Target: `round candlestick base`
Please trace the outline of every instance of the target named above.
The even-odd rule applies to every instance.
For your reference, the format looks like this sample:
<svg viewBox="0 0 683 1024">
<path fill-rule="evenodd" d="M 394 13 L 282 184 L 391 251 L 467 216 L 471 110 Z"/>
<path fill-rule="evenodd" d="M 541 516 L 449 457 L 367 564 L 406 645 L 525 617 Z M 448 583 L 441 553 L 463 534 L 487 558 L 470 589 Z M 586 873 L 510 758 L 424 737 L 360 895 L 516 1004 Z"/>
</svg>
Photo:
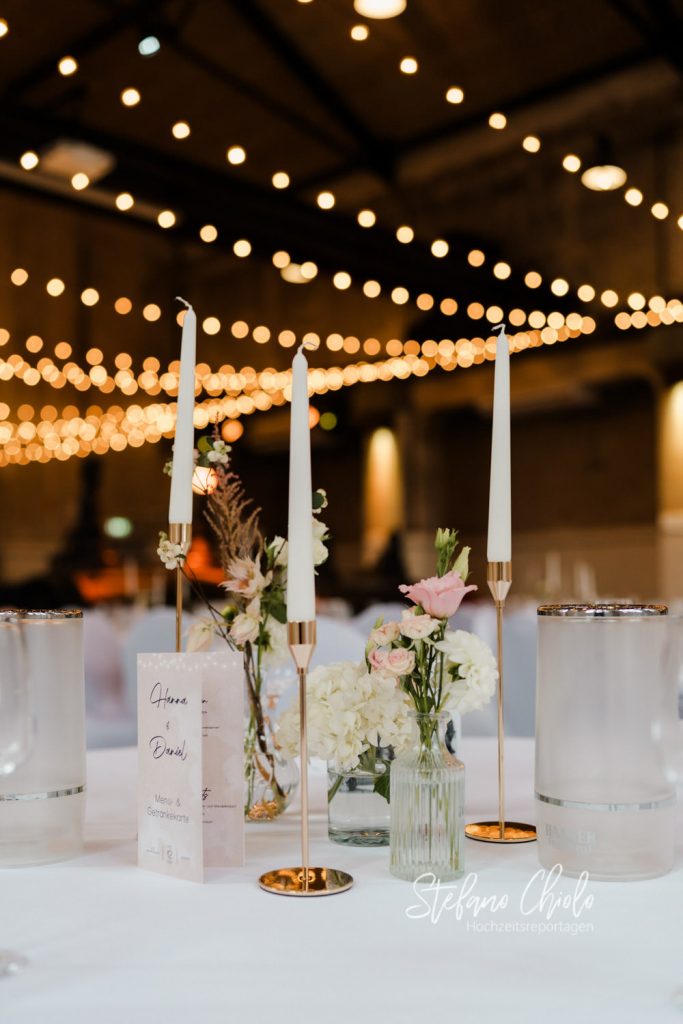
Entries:
<svg viewBox="0 0 683 1024">
<path fill-rule="evenodd" d="M 516 822 L 506 822 L 501 836 L 501 826 L 499 821 L 488 821 L 486 822 L 471 823 L 465 826 L 465 833 L 468 838 L 482 842 L 515 844 L 535 841 L 537 837 L 536 828 L 532 825 Z"/>
<path fill-rule="evenodd" d="M 300 866 L 271 870 L 260 877 L 259 884 L 262 889 L 275 894 L 299 897 L 332 895 L 349 890 L 353 884 L 353 877 L 344 871 L 323 867 L 310 867 L 306 869 Z"/>
</svg>

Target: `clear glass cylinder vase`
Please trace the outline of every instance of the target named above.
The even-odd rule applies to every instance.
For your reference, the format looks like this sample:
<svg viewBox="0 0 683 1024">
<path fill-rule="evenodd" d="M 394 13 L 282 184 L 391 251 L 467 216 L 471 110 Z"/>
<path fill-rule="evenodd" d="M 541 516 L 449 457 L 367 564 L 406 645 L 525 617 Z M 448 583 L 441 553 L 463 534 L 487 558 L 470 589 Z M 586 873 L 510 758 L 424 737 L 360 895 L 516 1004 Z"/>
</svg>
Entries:
<svg viewBox="0 0 683 1024">
<path fill-rule="evenodd" d="M 390 821 L 389 789 L 390 769 L 389 760 L 376 759 L 374 771 L 366 770 L 360 767 L 344 773 L 328 765 L 328 835 L 331 840 L 341 844 L 365 847 L 389 845 Z"/>
<path fill-rule="evenodd" d="M 390 794 L 391 823 L 390 828 L 390 871 L 397 877 L 408 881 L 431 880 L 431 876 L 442 881 L 456 879 L 464 874 L 464 765 L 450 753 L 445 743 L 445 734 L 450 715 L 413 713 L 414 725 L 414 740 L 411 749 L 399 755 L 392 764 Z"/>
</svg>

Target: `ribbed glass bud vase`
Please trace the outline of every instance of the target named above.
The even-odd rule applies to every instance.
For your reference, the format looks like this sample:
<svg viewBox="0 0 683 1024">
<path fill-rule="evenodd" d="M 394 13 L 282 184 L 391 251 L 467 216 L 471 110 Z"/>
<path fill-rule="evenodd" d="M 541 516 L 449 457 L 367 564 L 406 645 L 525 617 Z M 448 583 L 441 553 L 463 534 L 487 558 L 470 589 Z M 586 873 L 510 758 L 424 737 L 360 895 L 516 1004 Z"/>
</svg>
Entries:
<svg viewBox="0 0 683 1024">
<path fill-rule="evenodd" d="M 464 872 L 464 765 L 449 752 L 445 744 L 445 733 L 450 715 L 411 713 L 414 720 L 414 742 L 412 748 L 397 757 L 392 766 L 390 797 L 391 818 L 390 833 L 390 870 L 395 876 L 408 881 L 415 881 L 427 874 L 444 881 L 460 878 Z"/>
</svg>

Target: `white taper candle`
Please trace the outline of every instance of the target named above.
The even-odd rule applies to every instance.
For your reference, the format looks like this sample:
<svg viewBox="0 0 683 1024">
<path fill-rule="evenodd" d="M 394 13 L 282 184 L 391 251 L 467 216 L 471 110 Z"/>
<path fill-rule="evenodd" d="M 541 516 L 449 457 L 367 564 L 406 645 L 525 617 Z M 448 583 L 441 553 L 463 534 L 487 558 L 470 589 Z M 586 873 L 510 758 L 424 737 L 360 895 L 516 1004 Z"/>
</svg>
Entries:
<svg viewBox="0 0 683 1024">
<path fill-rule="evenodd" d="M 511 501 L 510 428 L 510 360 L 508 339 L 505 333 L 505 325 L 501 324 L 497 342 L 495 363 L 489 507 L 487 558 L 488 562 L 506 562 L 511 560 Z"/>
<path fill-rule="evenodd" d="M 182 327 L 179 382 L 169 510 L 169 523 L 188 524 L 192 523 L 192 481 L 194 469 L 194 430 L 193 419 L 195 396 L 196 316 L 192 306 L 183 299 L 178 299 L 187 306 Z"/>
<path fill-rule="evenodd" d="M 308 365 L 302 346 L 294 357 L 292 368 L 292 387 L 290 433 L 289 509 L 288 518 L 287 617 L 289 622 L 307 622 L 315 619 L 315 592 L 313 550 L 311 456 L 310 441 L 308 383 Z"/>
</svg>

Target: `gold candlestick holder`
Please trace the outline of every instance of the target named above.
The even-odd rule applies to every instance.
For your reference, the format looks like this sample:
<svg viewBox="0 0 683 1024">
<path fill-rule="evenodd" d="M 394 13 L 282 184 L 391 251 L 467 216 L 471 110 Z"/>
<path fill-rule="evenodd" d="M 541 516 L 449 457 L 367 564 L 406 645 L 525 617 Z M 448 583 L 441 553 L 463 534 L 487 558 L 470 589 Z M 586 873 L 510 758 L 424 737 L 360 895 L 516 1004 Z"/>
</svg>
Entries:
<svg viewBox="0 0 683 1024">
<path fill-rule="evenodd" d="M 183 600 L 182 571 L 181 567 L 177 565 L 176 570 L 176 652 L 182 652 L 182 622 Z M 169 528 L 169 539 L 172 543 L 181 545 L 185 553 L 189 551 L 192 535 L 192 525 L 187 523 L 170 523 Z"/>
<path fill-rule="evenodd" d="M 310 867 L 309 860 L 308 755 L 307 747 L 306 682 L 308 669 L 316 641 L 316 621 L 288 622 L 288 644 L 297 670 L 299 687 L 301 775 L 301 865 L 268 871 L 259 878 L 260 887 L 270 893 L 289 896 L 325 896 L 347 891 L 353 884 L 353 876 L 341 870 L 325 867 Z"/>
<path fill-rule="evenodd" d="M 503 649 L 503 619 L 505 602 L 512 583 L 511 562 L 488 562 L 487 581 L 496 607 L 498 668 L 499 674 L 498 697 L 498 820 L 472 823 L 465 826 L 465 834 L 471 839 L 484 842 L 514 844 L 535 841 L 537 837 L 535 826 L 523 823 L 506 821 L 505 812 L 504 730 Z"/>
</svg>

